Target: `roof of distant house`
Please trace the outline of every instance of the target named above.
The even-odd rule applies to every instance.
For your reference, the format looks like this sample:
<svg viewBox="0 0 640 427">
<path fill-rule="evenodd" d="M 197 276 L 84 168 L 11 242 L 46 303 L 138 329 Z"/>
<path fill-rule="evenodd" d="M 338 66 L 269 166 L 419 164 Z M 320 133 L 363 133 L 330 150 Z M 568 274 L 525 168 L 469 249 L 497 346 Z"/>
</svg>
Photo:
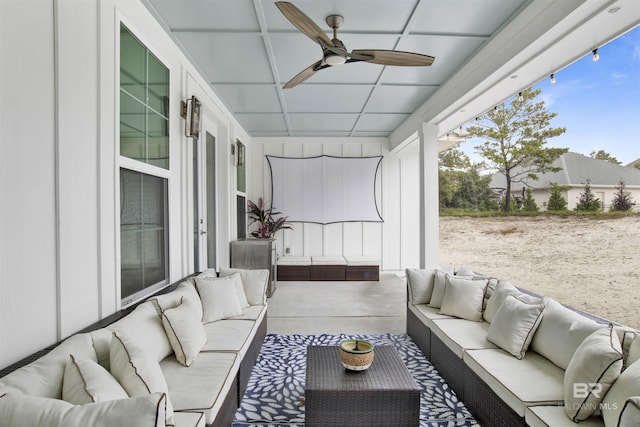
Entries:
<svg viewBox="0 0 640 427">
<path fill-rule="evenodd" d="M 561 167 L 562 171 L 539 174 L 538 181 L 530 180 L 526 183 L 533 188 L 547 188 L 552 182 L 564 186 L 583 186 L 588 182 L 593 186 L 616 186 L 622 181 L 628 186 L 640 186 L 640 170 L 631 166 L 624 166 L 605 161 L 592 158 L 578 153 L 569 152 L 559 157 L 553 164 L 554 167 Z M 491 188 L 505 188 L 505 176 L 498 173 L 493 175 L 491 183 Z M 512 189 L 519 189 L 523 185 L 519 183 L 513 183 Z"/>
</svg>

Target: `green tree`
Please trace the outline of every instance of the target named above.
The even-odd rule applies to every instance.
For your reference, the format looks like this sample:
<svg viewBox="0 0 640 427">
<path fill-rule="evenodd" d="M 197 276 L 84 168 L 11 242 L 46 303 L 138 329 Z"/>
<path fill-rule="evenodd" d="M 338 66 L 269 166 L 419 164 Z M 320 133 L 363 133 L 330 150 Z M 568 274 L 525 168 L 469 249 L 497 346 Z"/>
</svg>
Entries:
<svg viewBox="0 0 640 427">
<path fill-rule="evenodd" d="M 632 199 L 631 193 L 625 190 L 625 185 L 624 181 L 620 181 L 619 185 L 616 188 L 616 192 L 612 200 L 611 211 L 629 211 L 633 208 L 634 203 Z"/>
<path fill-rule="evenodd" d="M 566 189 L 556 183 L 551 183 L 550 197 L 547 206 L 547 211 L 563 211 L 567 209 L 567 203 L 566 199 L 562 196 L 562 192 Z"/>
<path fill-rule="evenodd" d="M 464 179 L 465 171 L 472 165 L 467 155 L 457 148 L 453 148 L 448 150 L 444 151 L 439 154 L 439 200 L 440 208 L 447 208 L 456 207 L 454 201 L 455 195 Z"/>
<path fill-rule="evenodd" d="M 504 210 L 510 211 L 511 189 L 512 183 L 524 182 L 538 179 L 538 173 L 561 170 L 551 165 L 557 158 L 569 150 L 564 148 L 550 148 L 545 146 L 548 140 L 565 132 L 565 128 L 550 128 L 550 122 L 558 114 L 548 112 L 545 107 L 544 101 L 535 102 L 534 100 L 542 90 L 530 88 L 522 92 L 522 100 L 515 98 L 509 106 L 501 105 L 483 115 L 477 124 L 466 128 L 471 136 L 487 139 L 484 143 L 475 147 L 479 154 L 487 160 L 489 166 L 506 177 L 506 188 Z"/>
<path fill-rule="evenodd" d="M 591 189 L 589 180 L 587 180 L 583 192 L 580 193 L 579 199 L 575 209 L 577 211 L 597 211 L 601 209 L 601 202 L 595 195 Z"/>
<path fill-rule="evenodd" d="M 591 151 L 590 156 L 590 157 L 594 159 L 601 160 L 616 164 L 621 164 L 621 162 L 611 155 L 603 150 L 598 150 L 597 152 L 595 151 Z"/>
<path fill-rule="evenodd" d="M 532 191 L 531 188 L 527 188 L 525 193 L 525 197 L 523 201 L 523 210 L 527 212 L 538 212 L 539 208 L 535 200 L 532 195 Z"/>
</svg>

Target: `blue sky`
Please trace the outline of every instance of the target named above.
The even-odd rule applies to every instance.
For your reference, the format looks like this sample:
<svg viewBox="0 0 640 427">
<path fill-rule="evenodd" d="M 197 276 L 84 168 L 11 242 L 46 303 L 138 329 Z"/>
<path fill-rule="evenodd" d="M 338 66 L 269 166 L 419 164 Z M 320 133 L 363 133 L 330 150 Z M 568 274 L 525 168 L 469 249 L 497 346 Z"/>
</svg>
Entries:
<svg viewBox="0 0 640 427">
<path fill-rule="evenodd" d="M 552 127 L 564 127 L 568 130 L 562 135 L 549 140 L 547 146 L 568 148 L 572 151 L 587 155 L 592 151 L 605 150 L 625 165 L 640 158 L 640 27 L 639 27 L 598 49 L 600 57 L 599 62 L 593 62 L 590 54 L 555 74 L 557 83 L 552 86 L 548 77 L 533 87 L 543 90 L 539 98 L 544 100 L 548 111 L 558 113 L 551 123 Z M 460 146 L 461 150 L 468 154 L 473 162 L 483 160 L 475 154 L 474 147 L 483 141 L 476 139 L 471 139 Z"/>
</svg>

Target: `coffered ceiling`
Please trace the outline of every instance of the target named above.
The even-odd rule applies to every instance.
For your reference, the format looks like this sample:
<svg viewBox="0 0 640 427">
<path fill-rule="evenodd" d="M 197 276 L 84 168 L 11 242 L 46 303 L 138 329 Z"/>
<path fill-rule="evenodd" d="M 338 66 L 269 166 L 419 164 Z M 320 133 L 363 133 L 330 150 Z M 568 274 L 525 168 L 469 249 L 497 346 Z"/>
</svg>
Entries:
<svg viewBox="0 0 640 427">
<path fill-rule="evenodd" d="M 284 84 L 305 68 L 322 58 L 321 48 L 292 25 L 271 0 L 142 0 L 209 82 L 211 86 L 250 135 L 257 137 L 312 136 L 407 136 L 420 121 L 433 120 L 442 126 L 442 133 L 460 124 L 540 79 L 568 65 L 602 44 L 640 24 L 640 2 L 633 0 L 604 1 L 554 0 L 296 0 L 292 2 L 332 37 L 331 30 L 324 21 L 327 15 L 338 14 L 345 18 L 337 34 L 349 51 L 356 49 L 381 49 L 411 51 L 436 57 L 433 65 L 428 67 L 385 66 L 362 62 L 344 64 L 324 69 L 294 88 L 282 89 Z"/>
</svg>

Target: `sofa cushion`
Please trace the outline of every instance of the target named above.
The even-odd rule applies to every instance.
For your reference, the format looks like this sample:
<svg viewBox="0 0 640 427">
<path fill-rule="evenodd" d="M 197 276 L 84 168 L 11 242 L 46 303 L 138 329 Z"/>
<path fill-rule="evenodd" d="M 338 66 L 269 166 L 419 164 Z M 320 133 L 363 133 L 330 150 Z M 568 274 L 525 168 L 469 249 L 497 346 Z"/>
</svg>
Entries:
<svg viewBox="0 0 640 427">
<path fill-rule="evenodd" d="M 158 314 L 159 316 L 163 310 L 175 307 L 181 303 L 183 299 L 189 301 L 201 321 L 203 315 L 201 301 L 198 293 L 195 287 L 195 280 L 191 278 L 182 282 L 172 291 L 168 293 L 156 296 L 155 296 L 149 300 L 153 301 L 157 304 Z"/>
<path fill-rule="evenodd" d="M 444 297 L 445 290 L 446 278 L 449 273 L 441 270 L 435 270 L 434 277 L 433 291 L 432 292 L 431 298 L 428 304 L 431 307 L 440 308 Z"/>
<path fill-rule="evenodd" d="M 78 360 L 71 354 L 69 360 L 66 366 L 62 384 L 62 399 L 70 403 L 77 405 L 96 402 L 128 398 L 129 397 L 127 393 L 118 382 L 108 371 L 96 362 L 90 359 Z"/>
<path fill-rule="evenodd" d="M 624 363 L 625 368 L 633 364 L 640 359 L 640 339 L 638 339 L 640 336 L 637 332 L 632 334 L 624 334 L 627 341 L 626 350 L 626 355 L 623 347 L 623 353 L 626 357 Z"/>
<path fill-rule="evenodd" d="M 565 307 L 553 299 L 547 299 L 544 315 L 531 343 L 531 349 L 544 356 L 561 368 L 566 369 L 575 351 L 585 338 L 598 329 L 605 326 L 591 319 L 585 317 L 576 312 Z"/>
<path fill-rule="evenodd" d="M 168 387 L 158 362 L 147 355 L 145 351 L 134 342 L 131 337 L 120 331 L 115 331 L 113 335 L 110 351 L 110 357 L 111 373 L 131 397 L 142 396 L 157 392 L 164 393 L 168 393 Z M 166 418 L 167 424 L 173 425 L 173 409 L 169 398 L 167 395 L 166 406 Z"/>
<path fill-rule="evenodd" d="M 535 406 L 527 407 L 525 417 L 526 424 L 530 427 L 576 427 L 577 424 L 570 420 L 565 413 L 564 406 L 552 405 L 554 406 Z M 597 416 L 593 416 L 585 420 L 580 422 L 578 427 L 603 427 L 604 423 L 602 417 Z"/>
<path fill-rule="evenodd" d="M 180 363 L 186 366 L 190 366 L 197 356 L 207 340 L 203 326 L 191 302 L 183 299 L 182 303 L 176 307 L 165 309 L 162 313 L 162 321 L 166 332 L 177 359 Z"/>
<path fill-rule="evenodd" d="M 237 320 L 252 320 L 256 321 L 262 318 L 266 312 L 267 308 L 265 307 L 267 306 L 258 305 L 254 306 L 251 306 L 242 310 L 242 315 L 231 318 Z"/>
<path fill-rule="evenodd" d="M 482 307 L 485 288 L 487 284 L 487 280 L 477 280 L 447 275 L 445 279 L 445 290 L 441 306 L 441 313 L 477 322 L 482 321 Z"/>
<path fill-rule="evenodd" d="M 205 421 L 207 425 L 211 424 L 222 406 L 225 397 L 234 385 L 234 381 L 241 361 L 235 353 L 202 352 L 190 367 L 183 366 L 173 357 L 168 357 L 159 364 L 166 379 L 172 403 L 176 411 L 202 411 L 205 415 Z"/>
<path fill-rule="evenodd" d="M 248 303 L 251 305 L 266 305 L 266 293 L 269 280 L 269 270 L 265 269 L 259 269 L 253 270 L 220 267 L 220 276 L 225 277 L 239 271 L 241 277 Z"/>
<path fill-rule="evenodd" d="M 10 393 L 0 396 L 0 413 L 2 414 L 1 425 L 6 426 L 66 427 L 73 426 L 110 427 L 116 426 L 123 427 L 165 427 L 165 407 L 166 395 L 162 393 L 155 393 L 133 398 L 122 399 L 86 404 L 77 406 L 62 400 L 19 394 Z"/>
<path fill-rule="evenodd" d="M 544 310 L 544 303 L 530 304 L 523 301 L 513 295 L 508 295 L 498 309 L 488 330 L 487 339 L 519 359 L 523 358 L 542 318 Z"/>
<path fill-rule="evenodd" d="M 595 331 L 584 340 L 576 350 L 565 372 L 564 389 L 565 410 L 570 419 L 577 422 L 588 418 L 598 409 L 600 403 L 612 384 L 620 375 L 623 361 L 621 344 L 612 326 Z"/>
<path fill-rule="evenodd" d="M 527 352 L 522 359 L 518 359 L 500 349 L 485 349 L 481 350 L 467 350 L 463 355 L 463 362 L 486 383 L 490 386 L 501 399 L 518 414 L 524 418 L 526 406 L 545 405 L 558 405 L 563 403 L 563 383 L 564 371 L 545 358 L 533 352 Z"/>
<path fill-rule="evenodd" d="M 158 362 L 174 352 L 167 336 L 159 314 L 157 310 L 157 304 L 151 301 L 147 301 L 137 306 L 133 311 L 123 318 L 107 326 L 106 329 L 113 331 L 124 332 L 139 347 L 150 357 Z"/>
<path fill-rule="evenodd" d="M 58 399 L 62 399 L 62 385 L 64 372 L 71 353 L 80 359 L 98 360 L 89 334 L 83 333 L 72 336 L 64 341 L 48 353 L 35 361 L 8 374 L 0 379 L 0 390 Z"/>
<path fill-rule="evenodd" d="M 497 348 L 495 345 L 487 340 L 487 331 L 490 325 L 488 322 L 472 322 L 463 319 L 450 318 L 446 319 L 435 319 L 432 321 L 433 325 L 430 329 L 458 358 L 462 358 L 464 350 L 475 349 L 493 349 Z"/>
<path fill-rule="evenodd" d="M 631 402 L 627 409 L 626 402 L 634 396 L 640 396 L 640 362 L 635 362 L 626 368 L 609 389 L 602 402 L 602 413 L 606 427 L 618 426 L 624 424 L 619 424 L 623 411 L 629 411 L 626 417 L 631 419 L 637 411 L 634 407 L 638 401 Z M 640 425 L 640 421 L 639 423 L 630 425 Z"/>
<path fill-rule="evenodd" d="M 201 351 L 223 351 L 238 352 L 240 357 L 243 357 L 246 350 L 255 334 L 256 322 L 249 320 L 242 320 L 228 319 L 210 323 L 204 325 L 207 341 Z"/>
<path fill-rule="evenodd" d="M 414 305 L 421 304 L 428 304 L 431 298 L 434 284 L 435 270 L 415 269 L 409 267 L 406 271 L 407 281 L 410 298 L 410 303 Z"/>
<path fill-rule="evenodd" d="M 203 310 L 203 323 L 207 323 L 231 317 L 242 315 L 242 309 L 239 302 L 236 289 L 235 280 L 233 276 L 217 278 L 196 278 L 196 286 L 201 298 Z"/>
<path fill-rule="evenodd" d="M 429 329 L 435 329 L 434 320 L 439 319 L 455 319 L 454 317 L 442 314 L 439 308 L 434 308 L 424 304 L 419 305 L 409 305 L 408 309 L 412 311 L 421 322 L 425 324 Z"/>
<path fill-rule="evenodd" d="M 489 322 L 492 322 L 493 318 L 499 307 L 500 307 L 506 296 L 521 293 L 518 289 L 510 283 L 499 280 L 495 286 L 493 291 L 490 297 L 487 302 L 485 310 L 483 314 L 484 319 Z"/>
</svg>

